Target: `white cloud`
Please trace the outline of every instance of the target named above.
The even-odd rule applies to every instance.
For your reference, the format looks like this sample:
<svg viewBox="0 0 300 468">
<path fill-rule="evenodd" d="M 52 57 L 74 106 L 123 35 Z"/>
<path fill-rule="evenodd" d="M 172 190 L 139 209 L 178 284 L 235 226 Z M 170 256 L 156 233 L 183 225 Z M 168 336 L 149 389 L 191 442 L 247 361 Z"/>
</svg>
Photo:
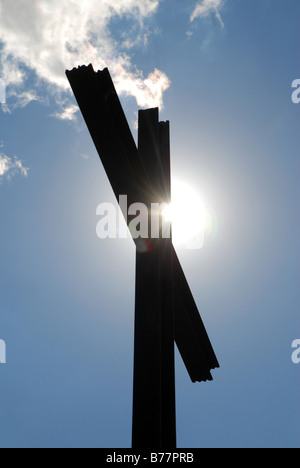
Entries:
<svg viewBox="0 0 300 468">
<path fill-rule="evenodd" d="M 76 120 L 76 114 L 79 110 L 79 109 L 77 105 L 73 105 L 71 104 L 66 107 L 59 112 L 56 113 L 51 116 L 53 116 L 61 120 L 72 121 Z"/>
<path fill-rule="evenodd" d="M 151 107 L 162 106 L 162 100 L 164 91 L 170 86 L 170 82 L 165 74 L 157 69 L 150 73 L 147 79 L 143 79 L 143 76 L 141 72 L 136 72 L 134 78 L 128 73 L 124 67 L 119 65 L 115 79 L 115 84 L 118 92 L 127 94 L 135 97 L 139 106 L 142 107 Z"/>
<path fill-rule="evenodd" d="M 208 16 L 211 12 L 215 13 L 216 16 L 222 27 L 224 28 L 224 23 L 221 16 L 220 11 L 221 8 L 224 2 L 223 0 L 202 0 L 202 2 L 197 4 L 191 16 L 190 21 L 194 22 L 196 18 Z"/>
<path fill-rule="evenodd" d="M 8 103 L 3 103 L 5 104 L 1 104 L 1 108 L 3 112 L 3 113 L 10 114 L 12 113 L 7 104 Z"/>
<path fill-rule="evenodd" d="M 42 99 L 37 96 L 36 92 L 32 90 L 16 92 L 17 91 L 12 89 L 8 94 L 8 98 L 14 98 L 14 103 L 13 108 L 21 107 L 22 108 L 26 107 L 30 102 L 36 101 L 40 101 Z"/>
<path fill-rule="evenodd" d="M 133 21 L 140 33 L 140 38 L 146 38 L 144 24 L 145 20 L 156 12 L 160 0 L 29 0 L 0 0 L 0 74 L 9 88 L 17 89 L 16 93 L 19 97 L 20 105 L 24 106 L 32 100 L 37 100 L 37 92 L 28 91 L 26 87 L 29 80 L 32 90 L 32 71 L 36 77 L 38 86 L 46 85 L 53 96 L 66 97 L 65 93 L 69 91 L 69 85 L 65 76 L 65 70 L 79 65 L 93 63 L 95 69 L 101 69 L 107 66 L 111 72 L 118 91 L 134 96 L 140 106 L 150 107 L 162 104 L 163 93 L 171 83 L 163 72 L 155 70 L 145 79 L 142 72 L 136 69 L 129 55 L 129 51 L 136 43 L 130 36 L 122 35 L 122 39 L 118 40 L 113 37 L 110 26 L 111 20 L 125 16 Z M 69 101 L 63 111 L 57 113 L 57 117 L 69 120 L 74 119 L 75 109 Z"/>
<path fill-rule="evenodd" d="M 25 91 L 15 95 L 17 97 L 18 105 L 21 107 L 26 107 L 30 102 L 34 101 L 38 101 L 39 99 L 36 94 L 35 92 L 29 91 Z"/>
<path fill-rule="evenodd" d="M 27 177 L 29 169 L 23 166 L 22 162 L 15 157 L 11 158 L 9 157 L 5 154 L 1 152 L 0 153 L 0 180 L 5 176 L 9 178 L 19 172 L 20 173 L 25 177 Z"/>
</svg>

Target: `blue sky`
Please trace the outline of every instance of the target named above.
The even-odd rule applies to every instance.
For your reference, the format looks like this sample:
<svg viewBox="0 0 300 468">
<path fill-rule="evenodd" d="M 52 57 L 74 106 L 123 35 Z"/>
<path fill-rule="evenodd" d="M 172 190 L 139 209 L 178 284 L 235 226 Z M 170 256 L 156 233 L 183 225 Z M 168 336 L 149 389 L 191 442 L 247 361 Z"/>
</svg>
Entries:
<svg viewBox="0 0 300 468">
<path fill-rule="evenodd" d="M 210 0 L 143 0 L 83 2 L 67 0 L 32 1 L 0 0 L 0 77 L 6 82 L 6 104 L 1 105 L 0 120 L 0 266 L 0 336 L 7 344 L 7 365 L 0 365 L 0 447 L 130 447 L 131 439 L 135 249 L 131 240 L 99 240 L 96 235 L 96 207 L 100 202 L 114 202 L 111 188 L 64 77 L 64 69 L 92 61 L 96 69 L 109 65 L 135 136 L 136 111 L 142 106 L 162 105 L 161 120 L 171 120 L 173 177 L 190 185 L 202 195 L 215 222 L 202 250 L 177 250 L 221 365 L 212 384 L 192 384 L 178 355 L 176 364 L 177 382 L 178 447 L 299 447 L 299 366 L 292 363 L 292 341 L 300 338 L 299 297 L 299 116 L 300 106 L 292 103 L 292 82 L 300 77 L 298 58 L 300 5 L 298 0 Z"/>
</svg>

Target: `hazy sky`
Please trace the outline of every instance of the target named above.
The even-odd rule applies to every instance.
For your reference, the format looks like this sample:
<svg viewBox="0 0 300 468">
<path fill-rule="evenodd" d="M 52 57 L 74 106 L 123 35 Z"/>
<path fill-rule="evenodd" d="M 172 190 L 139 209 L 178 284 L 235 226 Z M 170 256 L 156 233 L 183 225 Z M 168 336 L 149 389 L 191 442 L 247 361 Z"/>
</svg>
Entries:
<svg viewBox="0 0 300 468">
<path fill-rule="evenodd" d="M 192 384 L 179 356 L 177 362 L 178 447 L 299 447 L 299 367 L 291 362 L 293 340 L 300 339 L 299 296 L 300 265 L 299 256 L 300 221 L 299 214 L 299 104 L 292 103 L 292 82 L 299 78 L 300 0 L 37 0 L 0 0 L 0 112 L 0 295 L 1 299 L 0 338 L 7 343 L 7 365 L 0 365 L 0 447 L 130 447 L 131 439 L 135 249 L 131 240 L 101 240 L 96 237 L 97 204 L 114 201 L 113 193 L 65 78 L 64 69 L 92 62 L 96 69 L 109 66 L 135 137 L 136 111 L 141 107 L 161 106 L 161 120 L 170 119 L 172 135 L 172 169 L 174 179 L 192 187 L 205 202 L 213 223 L 202 250 L 177 249 L 222 368 L 215 371 L 213 383 Z"/>
</svg>

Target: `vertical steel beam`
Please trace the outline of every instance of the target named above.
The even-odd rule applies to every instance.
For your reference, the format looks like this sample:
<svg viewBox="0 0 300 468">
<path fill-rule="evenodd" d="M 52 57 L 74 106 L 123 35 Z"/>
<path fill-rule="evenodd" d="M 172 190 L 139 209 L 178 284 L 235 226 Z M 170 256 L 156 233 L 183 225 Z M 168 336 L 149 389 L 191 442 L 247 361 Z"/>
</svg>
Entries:
<svg viewBox="0 0 300 468">
<path fill-rule="evenodd" d="M 144 449 L 152 447 L 162 448 L 162 422 L 161 418 L 162 410 L 161 387 L 161 315 L 159 250 L 157 242 L 153 243 L 149 240 L 149 251 L 140 253 L 137 248 L 136 261 L 136 291 L 135 314 L 135 346 L 134 369 L 133 418 L 133 431 L 132 444 L 134 449 Z M 155 187 L 157 187 L 157 170 L 156 163 L 159 159 L 159 136 L 158 115 L 147 113 L 139 113 L 139 152 L 148 173 L 155 177 L 143 202 L 151 209 L 151 204 L 158 201 L 155 196 Z"/>
<path fill-rule="evenodd" d="M 135 329 L 135 360 L 134 383 L 133 424 L 133 448 L 143 448 L 156 447 L 162 449 L 176 449 L 175 383 L 174 358 L 174 313 L 173 290 L 172 255 L 171 239 L 160 239 L 150 239 L 149 246 L 149 251 L 141 253 L 137 249 L 136 270 L 136 306 Z M 158 118 L 158 108 L 139 112 L 139 153 L 151 184 L 145 201 L 150 211 L 152 203 L 170 202 L 170 149 L 169 128 L 168 124 L 160 124 Z"/>
</svg>

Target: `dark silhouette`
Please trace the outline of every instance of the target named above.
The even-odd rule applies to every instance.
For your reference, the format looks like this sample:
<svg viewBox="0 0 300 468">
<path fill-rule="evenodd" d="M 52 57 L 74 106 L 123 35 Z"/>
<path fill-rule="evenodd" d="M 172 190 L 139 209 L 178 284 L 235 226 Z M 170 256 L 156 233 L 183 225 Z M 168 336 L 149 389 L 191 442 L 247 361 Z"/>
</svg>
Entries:
<svg viewBox="0 0 300 468">
<path fill-rule="evenodd" d="M 159 448 L 163 450 L 176 448 L 175 380 L 174 363 L 174 338 L 193 383 L 212 380 L 211 370 L 219 367 L 216 357 L 171 240 L 172 239 L 148 239 L 146 244 L 141 250 L 141 239 L 137 239 L 136 278 L 135 348 L 134 367 L 133 438 L 133 447 L 137 449 Z M 169 202 L 171 198 L 170 149 L 169 122 L 159 122 L 158 108 L 139 112 L 139 139 L 137 148 L 109 73 L 107 69 L 96 73 L 91 65 L 80 67 L 66 73 L 78 103 L 117 199 L 122 195 L 127 195 L 129 204 L 140 202 L 150 208 L 151 203 Z"/>
</svg>

